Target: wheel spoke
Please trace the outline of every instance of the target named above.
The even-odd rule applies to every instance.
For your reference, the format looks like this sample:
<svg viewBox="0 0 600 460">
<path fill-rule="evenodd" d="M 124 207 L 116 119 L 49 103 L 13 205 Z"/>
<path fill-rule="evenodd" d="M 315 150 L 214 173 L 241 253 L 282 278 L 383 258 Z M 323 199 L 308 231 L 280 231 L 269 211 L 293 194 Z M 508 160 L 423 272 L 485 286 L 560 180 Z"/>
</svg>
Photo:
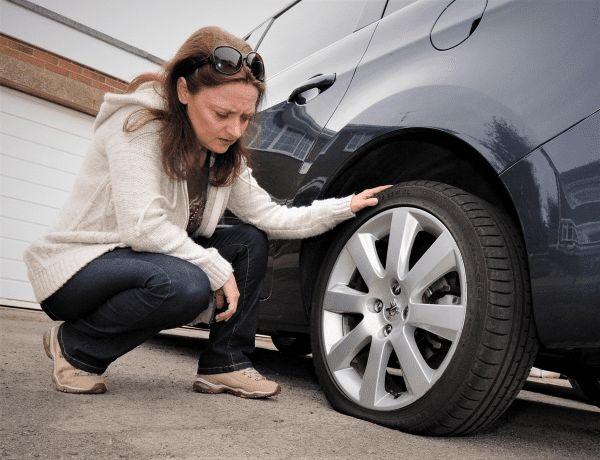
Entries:
<svg viewBox="0 0 600 460">
<path fill-rule="evenodd" d="M 371 337 L 366 328 L 364 320 L 351 331 L 347 334 L 335 345 L 327 356 L 327 361 L 330 369 L 334 372 L 349 367 L 352 360 L 369 342 Z"/>
<path fill-rule="evenodd" d="M 375 245 L 376 237 L 369 233 L 358 233 L 351 238 L 345 246 L 348 250 L 367 286 L 371 286 L 376 279 L 381 279 L 384 275 L 384 271 L 376 251 Z"/>
<path fill-rule="evenodd" d="M 404 280 L 411 293 L 411 297 L 420 299 L 425 289 L 442 276 L 456 268 L 457 263 L 456 258 L 454 241 L 448 232 L 443 232 L 412 268 Z"/>
<path fill-rule="evenodd" d="M 333 286 L 326 292 L 323 304 L 324 310 L 336 313 L 344 314 L 351 313 L 360 313 L 364 314 L 366 309 L 366 302 L 368 295 L 359 291 L 357 291 L 343 284 L 337 284 Z"/>
<path fill-rule="evenodd" d="M 359 396 L 362 405 L 369 408 L 375 408 L 379 400 L 387 395 L 385 388 L 385 377 L 387 365 L 392 349 L 390 343 L 387 339 L 383 340 L 375 339 L 371 342 L 367 365 L 364 374 Z"/>
<path fill-rule="evenodd" d="M 400 364 L 407 386 L 416 398 L 420 397 L 426 393 L 431 385 L 431 379 L 433 372 L 424 360 L 414 340 L 413 329 L 409 327 L 404 327 L 394 338 L 392 342 L 395 351 L 399 360 Z"/>
<path fill-rule="evenodd" d="M 465 305 L 459 305 L 421 304 L 409 304 L 409 310 L 410 312 L 407 321 L 408 324 L 416 328 L 421 328 L 454 342 L 461 331 L 463 327 L 465 314 Z"/>
<path fill-rule="evenodd" d="M 408 272 L 408 266 L 411 248 L 418 232 L 422 229 L 417 219 L 405 208 L 400 208 L 394 211 L 390 229 L 389 241 L 386 265 L 386 269 L 388 274 L 402 280 Z"/>
</svg>

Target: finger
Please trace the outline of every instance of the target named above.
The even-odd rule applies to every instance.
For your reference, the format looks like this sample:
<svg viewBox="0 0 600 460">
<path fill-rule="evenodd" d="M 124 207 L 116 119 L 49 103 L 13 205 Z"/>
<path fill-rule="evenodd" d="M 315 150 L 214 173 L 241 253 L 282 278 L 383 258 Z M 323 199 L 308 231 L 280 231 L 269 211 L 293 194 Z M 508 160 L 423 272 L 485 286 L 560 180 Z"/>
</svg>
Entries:
<svg viewBox="0 0 600 460">
<path fill-rule="evenodd" d="M 234 306 L 230 305 L 228 309 L 225 312 L 221 313 L 215 317 L 216 322 L 223 321 L 228 321 L 231 317 L 236 312 L 237 306 Z"/>
<path fill-rule="evenodd" d="M 215 319 L 218 321 L 225 320 L 223 321 L 228 321 L 231 317 L 236 312 L 237 308 L 237 303 L 239 296 L 239 294 L 236 289 L 235 293 L 227 296 L 228 307 L 226 311 L 218 315 Z"/>
<path fill-rule="evenodd" d="M 215 307 L 218 309 L 222 309 L 225 305 L 225 295 L 222 293 L 224 292 L 217 291 L 215 294 Z"/>
<path fill-rule="evenodd" d="M 240 294 L 237 288 L 237 285 L 235 285 L 231 288 L 226 290 L 224 294 L 225 294 L 227 302 L 230 306 L 233 305 L 237 306 L 237 304 Z"/>
<path fill-rule="evenodd" d="M 374 195 L 383 191 L 393 186 L 394 185 L 383 185 L 385 186 L 381 186 L 371 189 L 372 195 Z"/>
<path fill-rule="evenodd" d="M 361 195 L 364 194 L 367 199 L 374 197 L 374 196 L 383 191 L 393 186 L 391 185 L 388 185 L 384 186 L 380 186 L 372 189 L 368 189 L 364 191 Z"/>
<path fill-rule="evenodd" d="M 222 313 L 221 313 L 216 316 L 215 319 L 216 322 L 225 321 L 226 321 L 229 319 L 230 315 L 228 315 L 227 311 Z"/>
<path fill-rule="evenodd" d="M 368 198 L 370 199 L 365 199 L 359 202 L 356 206 L 357 211 L 359 211 L 365 208 L 370 206 L 374 206 L 378 204 L 378 199 L 376 198 Z"/>
<path fill-rule="evenodd" d="M 368 198 L 370 199 L 366 199 L 364 203 L 365 206 L 364 207 L 374 206 L 378 204 L 378 199 L 376 198 Z"/>
</svg>

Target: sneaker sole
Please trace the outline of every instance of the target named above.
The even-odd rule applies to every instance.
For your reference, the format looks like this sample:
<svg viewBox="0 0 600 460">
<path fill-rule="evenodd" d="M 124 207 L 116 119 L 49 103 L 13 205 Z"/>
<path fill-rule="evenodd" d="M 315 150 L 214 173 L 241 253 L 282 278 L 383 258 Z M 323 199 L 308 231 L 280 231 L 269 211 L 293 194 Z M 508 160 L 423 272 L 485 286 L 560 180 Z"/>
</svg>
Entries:
<svg viewBox="0 0 600 460">
<path fill-rule="evenodd" d="M 55 377 L 53 372 L 53 376 L 52 380 L 55 385 L 57 390 L 65 393 L 74 394 L 99 394 L 106 393 L 107 389 L 106 385 L 100 383 L 96 384 L 89 390 L 83 389 L 77 387 L 73 387 L 59 383 Z"/>
<path fill-rule="evenodd" d="M 264 398 L 277 395 L 282 389 L 278 386 L 276 390 L 268 392 L 263 392 L 259 391 L 249 392 L 238 388 L 234 388 L 223 385 L 214 385 L 204 381 L 196 381 L 193 385 L 193 389 L 198 392 L 210 394 L 219 394 L 225 392 L 227 392 L 239 397 L 251 399 Z"/>
<path fill-rule="evenodd" d="M 43 337 L 43 342 L 45 351 L 48 356 L 53 359 L 53 367 L 52 380 L 55 385 L 56 389 L 62 392 L 74 394 L 100 394 L 107 391 L 106 385 L 101 383 L 96 384 L 90 389 L 84 389 L 63 384 L 59 382 L 56 376 L 54 366 L 54 351 L 51 346 L 56 328 L 52 328 L 51 330 L 46 332 Z"/>
</svg>

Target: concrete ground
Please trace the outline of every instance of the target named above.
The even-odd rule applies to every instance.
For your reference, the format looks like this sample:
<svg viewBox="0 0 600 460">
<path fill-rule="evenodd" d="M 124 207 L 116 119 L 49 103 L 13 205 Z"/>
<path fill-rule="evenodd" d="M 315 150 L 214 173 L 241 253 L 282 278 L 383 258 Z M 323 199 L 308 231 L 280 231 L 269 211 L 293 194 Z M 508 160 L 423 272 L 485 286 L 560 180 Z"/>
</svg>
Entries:
<svg viewBox="0 0 600 460">
<path fill-rule="evenodd" d="M 579 399 L 570 388 L 531 382 L 501 419 L 475 436 L 446 439 L 420 437 L 399 432 L 340 414 L 330 407 L 319 387 L 310 358 L 289 358 L 276 351 L 268 339 L 258 339 L 253 361 L 258 370 L 281 384 L 283 393 L 270 399 L 250 400 L 227 395 L 203 395 L 191 390 L 198 351 L 206 345 L 206 333 L 177 330 L 156 337 L 114 363 L 105 375 L 110 391 L 101 395 L 71 395 L 56 391 L 51 381 L 51 360 L 43 353 L 42 333 L 54 324 L 42 313 L 0 307 L 1 355 L 0 390 L 0 459 L 116 459 L 343 458 L 472 459 L 600 459 L 600 409 Z"/>
</svg>

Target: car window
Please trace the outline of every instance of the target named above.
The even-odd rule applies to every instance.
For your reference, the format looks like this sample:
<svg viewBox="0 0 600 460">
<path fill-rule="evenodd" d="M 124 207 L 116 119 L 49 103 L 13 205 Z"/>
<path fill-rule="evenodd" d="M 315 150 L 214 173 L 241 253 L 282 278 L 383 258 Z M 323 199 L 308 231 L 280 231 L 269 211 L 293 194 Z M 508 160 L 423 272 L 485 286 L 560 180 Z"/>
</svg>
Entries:
<svg viewBox="0 0 600 460">
<path fill-rule="evenodd" d="M 334 42 L 353 32 L 358 21 L 368 0 L 303 0 L 275 20 L 259 45 L 258 50 L 264 60 L 268 79 L 286 68 Z"/>
</svg>

